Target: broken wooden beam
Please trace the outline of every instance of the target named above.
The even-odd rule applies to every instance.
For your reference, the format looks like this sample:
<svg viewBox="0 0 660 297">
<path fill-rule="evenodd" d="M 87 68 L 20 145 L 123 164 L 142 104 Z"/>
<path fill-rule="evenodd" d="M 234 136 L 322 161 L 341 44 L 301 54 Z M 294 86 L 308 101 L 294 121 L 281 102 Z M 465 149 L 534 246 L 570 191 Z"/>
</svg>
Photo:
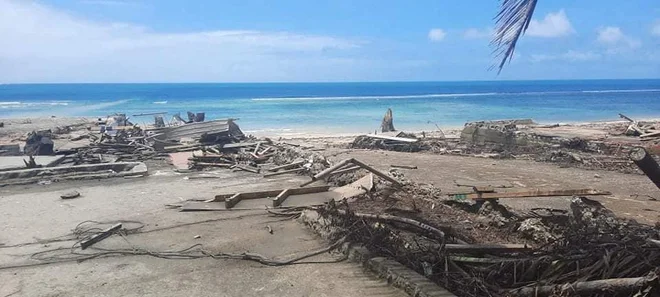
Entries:
<svg viewBox="0 0 660 297">
<path fill-rule="evenodd" d="M 228 208 L 232 208 L 239 202 L 244 198 L 240 196 L 243 194 L 239 193 L 237 193 L 232 196 L 224 200 L 225 204 L 225 208 L 230 209 Z"/>
<path fill-rule="evenodd" d="M 358 160 L 354 159 L 352 159 L 352 163 L 356 164 L 356 165 L 360 166 L 376 175 L 388 181 L 394 185 L 397 186 L 401 186 L 401 185 L 397 180 L 390 176 L 378 170 L 377 170 L 370 166 Z"/>
<path fill-rule="evenodd" d="M 289 193 L 290 189 L 285 189 L 277 195 L 273 200 L 273 207 L 277 207 L 285 200 L 291 194 Z"/>
<path fill-rule="evenodd" d="M 326 169 L 319 173 L 313 176 L 311 181 L 309 181 L 304 183 L 299 187 L 303 187 L 312 183 L 329 175 L 333 172 L 349 164 L 353 164 L 361 167 L 390 182 L 396 186 L 402 186 L 397 180 L 386 174 L 360 161 L 353 158 L 349 158 L 339 162 L 331 167 Z"/>
<path fill-rule="evenodd" d="M 653 286 L 657 286 L 658 282 L 658 276 L 652 273 L 644 277 L 606 279 L 577 282 L 563 284 L 539 286 L 530 286 L 510 291 L 511 296 L 561 296 L 569 292 L 578 296 L 590 296 L 594 294 L 608 296 L 633 296 L 637 292 L 646 287 Z"/>
<path fill-rule="evenodd" d="M 357 166 L 347 166 L 347 167 L 330 173 L 329 176 L 336 175 L 349 172 L 355 171 L 362 168 L 362 167 L 355 165 Z"/>
<path fill-rule="evenodd" d="M 239 148 L 241 148 L 248 147 L 257 145 L 261 142 L 243 142 L 239 143 L 234 143 L 224 144 L 222 147 L 222 149 Z"/>
<path fill-rule="evenodd" d="M 303 165 L 306 162 L 303 160 L 299 160 L 301 161 L 296 161 L 291 163 L 279 166 L 278 166 L 268 169 L 268 171 L 274 172 L 282 169 L 286 169 L 297 166 Z"/>
<path fill-rule="evenodd" d="M 539 197 L 564 196 L 572 196 L 595 195 L 611 195 L 611 192 L 607 191 L 600 191 L 592 189 L 581 189 L 559 190 L 544 190 L 536 189 L 536 190 L 517 192 L 503 192 L 481 193 L 457 194 L 450 194 L 451 199 L 460 200 L 470 199 L 474 200 L 485 199 L 514 198 Z"/>
<path fill-rule="evenodd" d="M 390 164 L 390 167 L 395 168 L 412 169 L 418 169 L 418 167 L 417 166 L 407 165 L 396 165 L 392 164 L 391 166 Z"/>
<path fill-rule="evenodd" d="M 234 168 L 250 172 L 258 174 L 260 172 L 259 168 L 255 168 L 248 166 L 236 165 Z"/>
<path fill-rule="evenodd" d="M 296 168 L 292 169 L 286 170 L 281 171 L 268 173 L 264 174 L 264 177 L 268 177 L 280 175 L 290 173 L 294 173 L 307 170 L 305 169 L 307 168 Z"/>
<path fill-rule="evenodd" d="M 523 244 L 445 244 L 445 249 L 450 252 L 471 253 L 488 253 L 503 252 L 507 253 L 514 252 L 526 251 L 530 250 L 530 246 Z"/>
<path fill-rule="evenodd" d="M 644 147 L 635 147 L 630 151 L 629 156 L 630 158 L 657 187 L 660 188 L 660 167 L 656 161 L 648 152 Z"/>
<path fill-rule="evenodd" d="M 200 162 L 194 162 L 194 165 L 197 166 L 201 166 L 216 167 L 229 168 L 235 165 L 232 164 L 224 163 Z"/>
<path fill-rule="evenodd" d="M 639 136 L 642 138 L 646 138 L 655 137 L 657 136 L 660 137 L 660 131 L 655 131 L 657 132 L 645 133 Z"/>
<path fill-rule="evenodd" d="M 285 189 L 276 189 L 274 190 L 270 190 L 251 192 L 240 193 L 241 194 L 241 199 L 256 199 L 263 198 L 274 197 L 281 193 Z M 292 189 L 294 194 L 301 194 L 306 192 L 304 191 L 313 191 L 324 192 L 329 190 L 330 186 L 315 186 L 317 187 L 298 188 Z M 215 196 L 214 199 L 208 200 L 205 202 L 223 202 L 239 193 L 233 193 L 229 194 L 220 194 Z M 310 193 L 315 193 L 313 192 L 307 192 Z"/>
<path fill-rule="evenodd" d="M 277 207 L 281 205 L 289 196 L 294 195 L 310 194 L 314 193 L 327 192 L 330 187 L 328 186 L 321 186 L 319 187 L 294 188 L 286 189 L 279 193 L 273 200 L 273 207 Z"/>
<path fill-rule="evenodd" d="M 85 249 L 93 245 L 94 244 L 99 242 L 106 238 L 107 238 L 122 228 L 122 225 L 123 224 L 119 223 L 112 226 L 105 230 L 104 230 L 100 233 L 93 235 L 88 239 L 86 239 L 80 242 L 81 246 L 81 249 Z"/>
<path fill-rule="evenodd" d="M 637 122 L 632 119 L 626 116 L 621 113 L 619 113 L 619 116 L 624 119 L 632 123 L 636 123 Z"/>
</svg>

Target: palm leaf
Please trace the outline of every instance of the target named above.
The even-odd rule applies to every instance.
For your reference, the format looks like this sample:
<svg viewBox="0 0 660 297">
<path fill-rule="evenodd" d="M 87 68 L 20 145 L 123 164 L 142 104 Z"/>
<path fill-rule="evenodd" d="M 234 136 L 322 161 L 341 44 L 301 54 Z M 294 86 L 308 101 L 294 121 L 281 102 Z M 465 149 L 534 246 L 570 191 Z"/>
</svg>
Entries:
<svg viewBox="0 0 660 297">
<path fill-rule="evenodd" d="M 494 47 L 493 53 L 496 58 L 502 58 L 498 66 L 498 74 L 501 72 L 506 62 L 512 59 L 517 42 L 527 29 L 530 23 L 535 8 L 538 0 L 501 0 L 500 10 L 495 18 L 496 22 L 496 30 L 490 45 Z"/>
</svg>

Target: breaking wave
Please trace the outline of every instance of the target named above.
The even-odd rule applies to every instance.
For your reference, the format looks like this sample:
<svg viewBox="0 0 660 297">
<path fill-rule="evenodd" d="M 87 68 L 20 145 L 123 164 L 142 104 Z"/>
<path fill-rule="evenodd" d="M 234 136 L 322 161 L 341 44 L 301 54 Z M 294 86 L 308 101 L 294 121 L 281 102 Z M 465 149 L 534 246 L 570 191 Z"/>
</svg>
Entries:
<svg viewBox="0 0 660 297">
<path fill-rule="evenodd" d="M 629 93 L 652 92 L 660 92 L 660 89 L 630 89 L 628 90 L 591 90 L 569 91 L 554 91 L 526 92 L 503 92 L 467 93 L 426 94 L 418 95 L 396 95 L 374 96 L 344 96 L 316 97 L 312 96 L 302 97 L 276 97 L 252 98 L 253 101 L 293 101 L 316 100 L 367 100 L 390 99 L 412 99 L 435 98 L 468 97 L 507 95 L 548 95 L 567 94 L 590 93 Z"/>
<path fill-rule="evenodd" d="M 377 99 L 405 99 L 428 98 L 456 97 L 486 96 L 492 95 L 496 95 L 499 93 L 451 93 L 447 94 L 434 94 L 412 95 L 396 95 L 374 96 L 344 96 L 322 97 L 282 97 L 260 98 L 253 98 L 252 101 L 285 101 L 308 100 L 344 100 Z"/>
<path fill-rule="evenodd" d="M 37 102 L 30 102 L 10 101 L 6 101 L 4 102 L 0 102 L 0 108 L 6 109 L 17 108 L 39 107 L 54 106 L 68 106 L 70 102 L 68 101 L 59 101 Z"/>
</svg>

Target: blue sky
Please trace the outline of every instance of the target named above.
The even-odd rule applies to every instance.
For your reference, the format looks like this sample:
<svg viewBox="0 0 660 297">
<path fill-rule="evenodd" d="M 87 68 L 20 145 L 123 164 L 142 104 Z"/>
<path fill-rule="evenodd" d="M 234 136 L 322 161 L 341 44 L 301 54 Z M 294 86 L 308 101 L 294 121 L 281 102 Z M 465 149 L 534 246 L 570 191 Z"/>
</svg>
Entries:
<svg viewBox="0 0 660 297">
<path fill-rule="evenodd" d="M 622 78 L 660 78 L 660 4 L 655 0 L 616 1 L 610 0 L 595 1 L 540 0 L 530 29 L 520 42 L 513 60 L 500 75 L 487 69 L 494 63 L 489 42 L 499 0 L 450 1 L 428 0 L 404 1 L 343 0 L 325 1 L 292 0 L 190 1 L 158 0 L 0 0 L 0 83 L 41 82 L 249 82 L 272 81 L 379 81 Z"/>
</svg>

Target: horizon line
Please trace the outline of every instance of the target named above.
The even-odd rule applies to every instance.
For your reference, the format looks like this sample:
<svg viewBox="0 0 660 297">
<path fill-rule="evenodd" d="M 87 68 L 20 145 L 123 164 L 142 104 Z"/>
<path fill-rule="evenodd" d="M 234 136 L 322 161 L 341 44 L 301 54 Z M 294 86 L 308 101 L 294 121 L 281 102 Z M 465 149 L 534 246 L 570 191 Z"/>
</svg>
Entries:
<svg viewBox="0 0 660 297">
<path fill-rule="evenodd" d="M 117 84 L 203 84 L 348 84 L 371 83 L 438 83 L 461 82 L 507 82 L 562 81 L 602 81 L 647 80 L 660 80 L 660 78 L 594 78 L 572 79 L 513 79 L 491 80 L 437 80 L 383 81 L 273 81 L 251 82 L 197 82 L 193 81 L 183 82 L 26 82 L 6 83 L 0 82 L 0 86 L 5 85 L 58 85 L 73 84 L 84 85 Z"/>
</svg>

